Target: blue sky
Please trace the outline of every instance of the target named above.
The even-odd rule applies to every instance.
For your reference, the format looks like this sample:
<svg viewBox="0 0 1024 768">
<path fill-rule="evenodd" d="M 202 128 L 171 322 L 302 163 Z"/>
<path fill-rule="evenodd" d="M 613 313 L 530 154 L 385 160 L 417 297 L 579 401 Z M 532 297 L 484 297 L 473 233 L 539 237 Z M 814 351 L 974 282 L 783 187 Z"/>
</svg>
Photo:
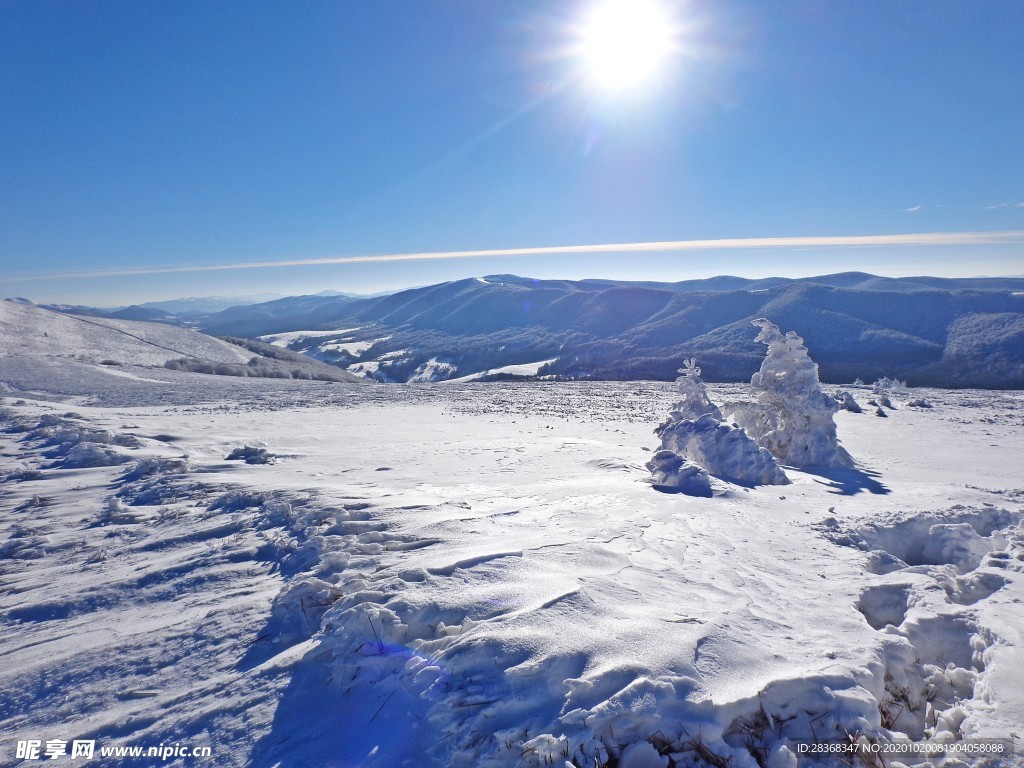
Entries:
<svg viewBox="0 0 1024 768">
<path fill-rule="evenodd" d="M 40 300 L 110 304 L 175 296 L 257 292 L 374 291 L 503 271 L 542 277 L 686 278 L 725 274 L 798 276 L 857 268 L 883 274 L 1024 274 L 1024 5 L 1017 0 L 871 2 L 660 2 L 675 46 L 650 79 L 633 88 L 609 90 L 595 83 L 577 49 L 596 2 L 397 1 L 269 3 L 4 1 L 0 10 L 0 293 Z M 165 272 L 161 270 L 383 255 L 751 238 L 731 249 L 546 253 Z M 764 245 L 759 239 L 938 233 L 1012 233 L 922 245 Z"/>
</svg>

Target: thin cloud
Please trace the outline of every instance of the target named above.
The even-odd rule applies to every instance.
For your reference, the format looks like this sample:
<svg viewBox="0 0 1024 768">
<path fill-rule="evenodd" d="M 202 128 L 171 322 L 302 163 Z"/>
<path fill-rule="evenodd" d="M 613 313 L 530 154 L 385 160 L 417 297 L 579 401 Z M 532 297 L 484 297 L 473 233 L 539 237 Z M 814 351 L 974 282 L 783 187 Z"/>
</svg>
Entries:
<svg viewBox="0 0 1024 768">
<path fill-rule="evenodd" d="M 1015 231 L 922 233 L 877 235 L 737 238 L 525 247 L 520 248 L 441 251 L 344 256 L 270 261 L 173 266 L 147 266 L 11 276 L 8 280 L 50 280 L 74 278 L 78 279 L 241 270 L 270 269 L 363 263 L 381 263 L 532 256 L 629 253 L 657 253 L 749 249 L 878 247 L 889 246 L 929 246 L 986 245 L 1024 243 L 1024 229 Z"/>
<path fill-rule="evenodd" d="M 905 209 L 907 213 L 908 212 L 917 212 L 922 210 L 924 206 L 920 205 L 918 205 Z"/>
</svg>

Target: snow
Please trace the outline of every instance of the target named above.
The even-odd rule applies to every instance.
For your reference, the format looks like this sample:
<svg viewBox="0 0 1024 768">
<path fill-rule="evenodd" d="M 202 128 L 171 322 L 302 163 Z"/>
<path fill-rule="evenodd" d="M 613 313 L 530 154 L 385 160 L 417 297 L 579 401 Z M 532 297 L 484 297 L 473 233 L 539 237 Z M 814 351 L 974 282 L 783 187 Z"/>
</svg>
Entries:
<svg viewBox="0 0 1024 768">
<path fill-rule="evenodd" d="M 662 441 L 660 450 L 648 464 L 656 487 L 701 496 L 711 495 L 710 475 L 745 484 L 783 485 L 790 482 L 772 454 L 752 440 L 744 430 L 732 424 L 726 424 L 719 408 L 711 402 L 694 358 L 686 361 L 677 381 L 680 399 L 674 406 L 669 418 L 655 430 Z"/>
<path fill-rule="evenodd" d="M 321 353 L 335 353 L 335 355 L 346 354 L 357 357 L 375 344 L 377 340 L 371 340 L 367 341 L 353 341 L 335 342 L 323 344 L 317 347 Z"/>
<path fill-rule="evenodd" d="M 161 366 L 168 360 L 182 356 L 223 363 L 246 363 L 252 355 L 241 348 L 195 331 L 161 324 L 68 315 L 30 305 L 5 300 L 0 302 L 0 358 L 12 355 L 29 355 L 54 359 L 69 359 L 97 364 L 107 361 L 134 365 Z"/>
<path fill-rule="evenodd" d="M 854 397 L 850 392 L 843 390 L 837 390 L 833 396 L 841 409 L 856 413 L 861 413 L 863 409 L 861 407 Z"/>
<path fill-rule="evenodd" d="M 0 362 L 8 395 L 2 398 L 0 530 L 2 750 L 25 738 L 95 738 L 101 744 L 209 744 L 214 765 L 516 766 L 617 764 L 634 768 L 729 760 L 730 765 L 797 765 L 796 740 L 862 738 L 927 739 L 1022 735 L 1023 687 L 1024 509 L 1024 392 L 914 390 L 933 407 L 895 409 L 886 420 L 840 410 L 833 417 L 858 465 L 787 470 L 791 485 L 745 487 L 714 478 L 713 497 L 657 493 L 644 466 L 658 445 L 652 429 L 678 398 L 669 385 L 639 382 L 369 386 L 215 377 L 161 370 L 168 385 L 71 368 L 67 380 L 43 357 L 35 374 L 25 356 Z M 747 387 L 710 384 L 707 402 L 736 399 Z M 238 457 L 274 455 L 273 464 L 225 460 Z"/>
<path fill-rule="evenodd" d="M 801 337 L 791 331 L 784 336 L 774 323 L 762 318 L 752 322 L 762 329 L 756 340 L 768 345 L 766 356 L 758 372 L 753 375 L 750 383 L 757 393 L 757 405 L 741 405 L 734 408 L 733 417 L 748 435 L 785 464 L 800 467 L 828 467 L 851 466 L 854 460 L 839 443 L 833 416 L 840 408 L 839 403 L 820 389 L 817 366 L 811 359 Z"/>
<path fill-rule="evenodd" d="M 692 496 L 702 496 L 709 497 L 713 495 L 713 489 L 708 471 L 702 466 L 685 458 L 675 451 L 668 449 L 663 449 L 656 452 L 646 466 L 651 472 L 653 485 L 661 490 L 677 491 Z"/>
<path fill-rule="evenodd" d="M 356 358 L 375 345 L 388 340 L 390 336 L 364 340 L 355 340 L 346 336 L 362 329 L 359 327 L 321 331 L 305 330 L 258 336 L 260 340 L 270 343 L 276 346 L 289 347 L 296 345 L 306 347 L 305 353 L 317 359 L 333 362 L 345 354 Z M 358 371 L 349 368 L 354 374 L 370 370 L 364 367 Z M 321 342 L 320 339 L 329 339 Z"/>
<path fill-rule="evenodd" d="M 294 342 L 309 339 L 338 336 L 352 333 L 361 329 L 358 326 L 353 328 L 349 328 L 330 330 L 304 330 L 278 333 L 259 336 L 257 338 L 262 341 L 269 343 L 275 346 L 287 347 Z"/>
<path fill-rule="evenodd" d="M 380 366 L 380 361 L 363 361 L 351 365 L 346 368 L 348 372 L 368 378 L 375 378 Z"/>
<path fill-rule="evenodd" d="M 506 374 L 525 377 L 530 376 L 535 376 L 539 373 L 540 369 L 549 364 L 556 362 L 559 358 L 552 358 L 531 363 L 513 364 L 503 366 L 447 380 L 450 383 L 460 383 L 478 380 L 486 376 L 501 374 Z"/>
<path fill-rule="evenodd" d="M 294 360 L 280 361 L 257 354 L 240 344 L 232 344 L 192 330 L 145 322 L 80 317 L 21 303 L 0 300 L 0 391 L 63 394 L 79 392 L 95 397 L 123 389 L 112 378 L 127 380 L 142 385 L 135 389 L 154 395 L 154 389 L 143 385 L 155 384 L 168 388 L 177 388 L 182 379 L 171 374 L 170 369 L 231 377 L 274 376 L 285 378 L 311 378 L 333 381 L 358 379 L 331 367 L 294 354 Z M 212 383 L 208 389 L 217 390 L 220 386 Z"/>
<path fill-rule="evenodd" d="M 390 336 L 368 339 L 354 339 L 349 335 L 361 330 L 359 327 L 321 331 L 297 331 L 265 335 L 257 338 L 275 345 L 299 350 L 313 358 L 332 364 L 337 364 L 346 356 L 357 358 L 376 345 L 389 340 Z M 390 356 L 383 354 L 379 360 L 365 360 L 341 366 L 350 373 L 374 379 L 381 362 Z M 400 353 L 391 353 L 391 356 L 400 356 Z"/>
<path fill-rule="evenodd" d="M 433 357 L 427 361 L 418 366 L 414 373 L 409 376 L 406 382 L 411 384 L 437 382 L 442 381 L 450 377 L 457 372 L 457 368 L 453 363 Z"/>
<path fill-rule="evenodd" d="M 108 366 L 92 366 L 92 368 L 108 375 L 129 379 L 136 381 L 164 384 L 170 383 L 167 379 L 157 379 L 138 375 L 133 373 Z"/>
</svg>

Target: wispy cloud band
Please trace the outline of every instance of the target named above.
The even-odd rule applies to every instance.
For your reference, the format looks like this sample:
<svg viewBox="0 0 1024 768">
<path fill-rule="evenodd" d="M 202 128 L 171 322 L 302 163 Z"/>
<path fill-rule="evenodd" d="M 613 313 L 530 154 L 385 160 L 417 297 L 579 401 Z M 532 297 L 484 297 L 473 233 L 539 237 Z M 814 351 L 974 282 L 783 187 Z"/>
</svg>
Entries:
<svg viewBox="0 0 1024 768">
<path fill-rule="evenodd" d="M 238 270 L 275 269 L 295 267 L 352 264 L 558 255 L 674 252 L 818 247 L 826 248 L 902 246 L 944 246 L 987 245 L 1024 243 L 1024 230 L 980 232 L 944 232 L 876 235 L 734 238 L 525 247 L 521 248 L 463 250 L 343 256 L 248 262 L 171 266 L 145 266 L 53 272 L 2 276 L 6 280 L 31 280 L 80 279 Z"/>
</svg>

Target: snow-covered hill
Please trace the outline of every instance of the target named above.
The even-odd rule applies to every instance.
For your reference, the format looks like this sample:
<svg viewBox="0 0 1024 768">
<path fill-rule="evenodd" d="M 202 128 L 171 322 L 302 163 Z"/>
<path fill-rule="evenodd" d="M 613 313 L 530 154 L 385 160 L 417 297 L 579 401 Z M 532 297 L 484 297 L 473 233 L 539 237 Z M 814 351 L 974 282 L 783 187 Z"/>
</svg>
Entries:
<svg viewBox="0 0 1024 768">
<path fill-rule="evenodd" d="M 0 355 L 29 354 L 57 358 L 65 358 L 96 364 L 106 361 L 122 364 L 161 366 L 168 360 L 183 356 L 223 363 L 246 363 L 251 356 L 238 347 L 193 330 L 183 329 L 155 323 L 79 316 L 57 312 L 33 305 L 0 300 Z"/>
<path fill-rule="evenodd" d="M 380 387 L 203 376 L 172 371 L 176 385 L 106 377 L 109 387 L 90 394 L 80 381 L 71 407 L 53 392 L 2 398 L 0 506 L 0 691 L 0 762 L 13 763 L 17 741 L 94 740 L 97 746 L 210 747 L 210 758 L 76 760 L 75 765 L 376 766 L 766 767 L 828 765 L 803 751 L 824 744 L 895 742 L 976 744 L 964 739 L 1021 737 L 1024 718 L 1024 528 L 1024 394 L 1011 392 L 917 390 L 885 414 L 839 412 L 838 437 L 857 463 L 853 468 L 786 468 L 791 485 L 748 487 L 722 482 L 709 499 L 662 493 L 652 488 L 644 464 L 658 444 L 654 429 L 677 397 L 669 385 L 646 383 L 447 384 Z M 747 386 L 718 385 L 710 393 L 719 403 L 752 397 Z"/>
<path fill-rule="evenodd" d="M 73 315 L 17 301 L 0 301 L 0 391 L 12 392 L 45 388 L 68 394 L 78 391 L 92 394 L 114 388 L 113 378 L 166 384 L 176 380 L 177 371 L 189 371 L 233 377 L 261 377 L 315 379 L 327 381 L 361 381 L 359 377 L 304 356 L 243 340 L 233 343 L 192 330 L 157 323 Z"/>
</svg>

